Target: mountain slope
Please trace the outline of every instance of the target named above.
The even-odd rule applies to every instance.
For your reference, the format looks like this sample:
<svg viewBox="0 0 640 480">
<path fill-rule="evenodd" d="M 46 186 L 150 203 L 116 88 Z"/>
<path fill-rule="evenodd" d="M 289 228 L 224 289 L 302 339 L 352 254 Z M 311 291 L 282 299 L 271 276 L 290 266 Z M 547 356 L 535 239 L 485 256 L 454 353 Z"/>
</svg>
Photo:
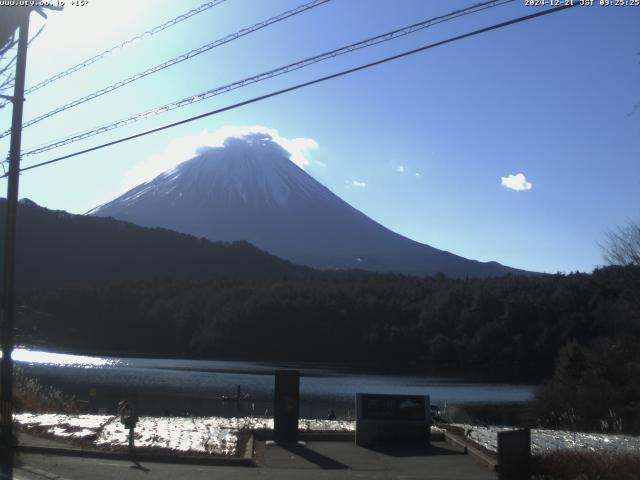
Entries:
<svg viewBox="0 0 640 480">
<path fill-rule="evenodd" d="M 215 240 L 245 240 L 277 256 L 302 264 L 324 269 L 339 268 L 358 268 L 375 271 L 425 275 L 441 272 L 453 277 L 502 275 L 506 273 L 526 273 L 492 262 L 484 263 L 470 260 L 411 240 L 384 227 L 349 205 L 289 160 L 289 154 L 266 134 L 256 134 L 227 138 L 223 147 L 201 149 L 195 157 L 88 213 L 97 216 L 108 216 L 150 227 L 158 226 Z"/>
<path fill-rule="evenodd" d="M 306 277 L 312 274 L 309 270 L 274 257 L 245 242 L 238 242 L 230 244 L 217 243 L 164 229 L 149 229 L 118 220 L 84 216 L 43 208 L 28 200 L 21 200 L 18 207 L 17 256 L 17 285 L 23 287 L 60 286 L 71 284 L 102 283 L 161 278 L 199 280 L 218 278 L 258 279 L 265 278 L 277 279 Z M 3 248 L 6 200 L 0 198 L 0 248 Z"/>
</svg>

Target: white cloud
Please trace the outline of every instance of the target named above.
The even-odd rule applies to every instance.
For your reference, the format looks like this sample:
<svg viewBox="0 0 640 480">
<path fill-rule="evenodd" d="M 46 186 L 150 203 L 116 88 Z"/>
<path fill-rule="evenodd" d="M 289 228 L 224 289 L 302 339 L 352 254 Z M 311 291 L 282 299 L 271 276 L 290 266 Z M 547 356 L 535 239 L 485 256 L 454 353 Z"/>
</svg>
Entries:
<svg viewBox="0 0 640 480">
<path fill-rule="evenodd" d="M 501 177 L 501 184 L 507 188 L 518 191 L 528 190 L 532 190 L 532 183 L 528 182 L 524 174 L 523 173 L 519 173 L 515 175 L 511 174 L 506 177 Z"/>
<path fill-rule="evenodd" d="M 316 164 L 321 167 L 326 168 L 327 166 L 327 164 L 326 163 L 319 160 L 314 160 L 315 164 Z"/>
<path fill-rule="evenodd" d="M 290 155 L 290 160 L 302 168 L 310 163 L 308 156 L 309 152 L 318 148 L 318 143 L 310 138 L 297 138 L 289 139 L 281 136 L 278 130 L 258 125 L 251 126 L 225 126 L 213 132 L 203 130 L 200 134 L 188 136 L 172 140 L 162 152 L 151 155 L 126 172 L 123 182 L 123 187 L 125 191 L 154 178 L 161 173 L 175 167 L 179 164 L 194 157 L 197 149 L 204 146 L 215 147 L 223 147 L 224 140 L 229 137 L 239 137 L 252 133 L 265 133 L 271 136 L 274 142 L 283 147 Z"/>
<path fill-rule="evenodd" d="M 422 176 L 421 173 L 415 173 L 415 177 L 419 177 L 418 178 Z"/>
<path fill-rule="evenodd" d="M 350 185 L 354 187 L 363 188 L 365 188 L 367 184 L 365 183 L 367 182 L 353 180 Z"/>
<path fill-rule="evenodd" d="M 401 174 L 405 172 L 405 166 L 401 165 L 400 165 L 396 167 L 396 172 L 401 173 Z"/>
</svg>

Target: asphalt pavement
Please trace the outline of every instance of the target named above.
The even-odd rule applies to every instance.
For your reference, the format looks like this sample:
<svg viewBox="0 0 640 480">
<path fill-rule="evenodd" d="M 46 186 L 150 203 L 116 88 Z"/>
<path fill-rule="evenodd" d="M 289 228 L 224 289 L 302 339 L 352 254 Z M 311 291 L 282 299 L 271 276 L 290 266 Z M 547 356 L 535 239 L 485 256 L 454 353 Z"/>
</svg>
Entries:
<svg viewBox="0 0 640 480">
<path fill-rule="evenodd" d="M 128 480 L 231 479 L 328 479 L 373 479 L 474 480 L 497 479 L 496 474 L 456 448 L 439 441 L 423 447 L 390 447 L 382 449 L 369 449 L 356 446 L 353 442 L 335 441 L 323 441 L 309 442 L 304 445 L 282 446 L 268 446 L 264 441 L 255 441 L 255 467 L 237 466 L 208 466 L 144 461 L 140 462 L 21 452 L 15 472 L 15 480 L 110 480 L 115 479 Z"/>
</svg>

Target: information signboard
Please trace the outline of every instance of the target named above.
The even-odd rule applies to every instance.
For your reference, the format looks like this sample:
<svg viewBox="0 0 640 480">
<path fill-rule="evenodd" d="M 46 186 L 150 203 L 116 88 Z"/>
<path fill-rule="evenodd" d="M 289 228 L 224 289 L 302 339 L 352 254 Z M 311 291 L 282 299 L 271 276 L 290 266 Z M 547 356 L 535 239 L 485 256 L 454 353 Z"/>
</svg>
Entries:
<svg viewBox="0 0 640 480">
<path fill-rule="evenodd" d="M 381 395 L 363 395 L 363 407 L 362 418 L 366 420 L 374 420 L 389 419 L 402 420 L 427 421 L 427 410 L 424 396 L 403 396 Z"/>
<path fill-rule="evenodd" d="M 361 445 L 369 445 L 392 442 L 411 442 L 428 443 L 431 423 L 430 410 L 430 396 L 410 395 L 362 394 L 356 394 L 356 444 Z"/>
</svg>

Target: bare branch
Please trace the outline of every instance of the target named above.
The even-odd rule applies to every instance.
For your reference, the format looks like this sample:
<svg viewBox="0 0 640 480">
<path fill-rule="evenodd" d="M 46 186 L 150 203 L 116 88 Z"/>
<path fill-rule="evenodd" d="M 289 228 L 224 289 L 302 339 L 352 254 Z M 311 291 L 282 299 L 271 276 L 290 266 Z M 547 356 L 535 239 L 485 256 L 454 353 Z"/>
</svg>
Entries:
<svg viewBox="0 0 640 480">
<path fill-rule="evenodd" d="M 8 74 L 4 79 L 0 81 L 0 92 L 3 92 L 13 88 L 14 82 L 14 75 L 12 74 Z M 2 105 L 4 104 L 0 104 L 0 106 Z"/>
<path fill-rule="evenodd" d="M 640 222 L 632 222 L 629 224 L 607 233 L 606 243 L 603 247 L 604 250 L 603 255 L 605 261 L 612 265 L 640 265 Z"/>
<path fill-rule="evenodd" d="M 36 40 L 38 36 L 42 33 L 45 28 L 45 25 L 42 25 L 39 29 L 28 42 L 29 45 L 34 41 Z"/>
<path fill-rule="evenodd" d="M 17 58 L 17 55 L 7 62 L 7 64 L 1 67 L 0 68 L 0 75 L 2 75 L 9 69 L 10 69 L 15 62 Z"/>
<path fill-rule="evenodd" d="M 3 65 L 0 66 L 0 92 L 3 92 L 13 87 L 14 81 L 14 74 L 10 71 L 14 65 L 17 59 L 17 53 Z M 0 48 L 0 63 L 4 60 L 7 53 L 13 48 L 16 43 L 15 38 L 15 32 L 9 38 L 5 46 Z M 43 24 L 39 29 L 31 38 L 29 42 L 30 45 L 43 31 L 45 27 Z M 0 109 L 7 105 L 7 101 L 0 104 Z"/>
<path fill-rule="evenodd" d="M 17 40 L 15 38 L 15 34 L 12 34 L 8 39 L 6 43 L 0 47 L 0 58 L 6 54 L 6 52 L 7 52 L 17 44 Z"/>
</svg>

